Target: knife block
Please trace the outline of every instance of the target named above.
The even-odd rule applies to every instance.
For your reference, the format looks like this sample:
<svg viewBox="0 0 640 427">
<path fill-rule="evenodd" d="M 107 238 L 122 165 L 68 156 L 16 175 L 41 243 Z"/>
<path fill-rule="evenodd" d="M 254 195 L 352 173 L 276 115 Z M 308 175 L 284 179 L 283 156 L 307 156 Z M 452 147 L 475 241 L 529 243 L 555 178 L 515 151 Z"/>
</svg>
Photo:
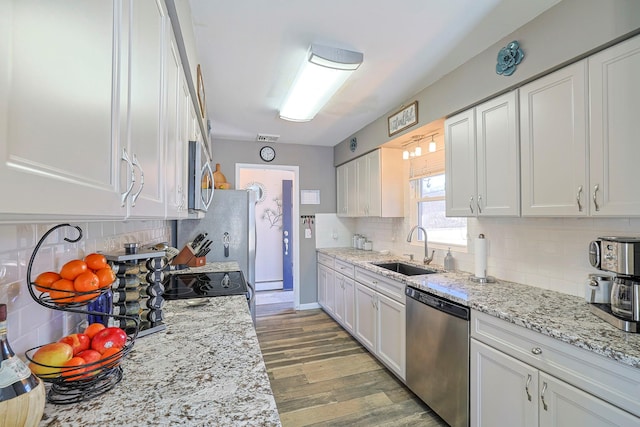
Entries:
<svg viewBox="0 0 640 427">
<path fill-rule="evenodd" d="M 191 267 L 198 267 L 206 265 L 206 257 L 196 257 L 191 246 L 188 244 L 183 247 L 183 248 L 176 257 L 174 257 L 171 263 L 173 265 L 187 265 Z"/>
</svg>

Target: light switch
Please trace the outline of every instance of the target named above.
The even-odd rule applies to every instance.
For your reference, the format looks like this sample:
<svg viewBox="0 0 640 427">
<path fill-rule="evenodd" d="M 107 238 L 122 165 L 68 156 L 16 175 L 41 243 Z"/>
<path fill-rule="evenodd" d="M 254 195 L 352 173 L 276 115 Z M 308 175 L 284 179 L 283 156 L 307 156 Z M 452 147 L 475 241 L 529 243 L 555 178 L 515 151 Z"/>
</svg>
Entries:
<svg viewBox="0 0 640 427">
<path fill-rule="evenodd" d="M 312 230 L 307 228 L 305 230 L 305 238 L 310 239 L 308 238 L 312 238 Z"/>
</svg>

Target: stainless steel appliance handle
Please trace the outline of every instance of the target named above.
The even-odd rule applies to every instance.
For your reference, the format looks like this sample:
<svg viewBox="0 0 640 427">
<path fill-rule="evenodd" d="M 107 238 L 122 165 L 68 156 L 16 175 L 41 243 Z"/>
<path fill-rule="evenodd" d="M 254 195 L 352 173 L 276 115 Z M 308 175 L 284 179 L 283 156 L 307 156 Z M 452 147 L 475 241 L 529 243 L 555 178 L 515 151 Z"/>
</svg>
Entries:
<svg viewBox="0 0 640 427">
<path fill-rule="evenodd" d="M 600 210 L 599 206 L 597 202 L 597 193 L 599 189 L 599 185 L 597 183 L 594 187 L 593 194 L 592 199 L 593 197 L 593 201 L 595 208 L 595 210 L 598 211 Z"/>
<path fill-rule="evenodd" d="M 581 184 L 578 188 L 578 190 L 576 198 L 577 203 L 579 212 L 582 212 L 581 195 L 582 195 L 583 187 Z"/>
<path fill-rule="evenodd" d="M 125 192 L 121 193 L 121 207 L 125 207 L 126 200 L 133 188 L 135 181 L 135 173 L 133 165 L 128 155 L 127 151 L 123 147 L 123 151 L 122 155 L 121 160 L 127 162 L 131 174 L 129 186 Z"/>
<path fill-rule="evenodd" d="M 132 202 L 131 206 L 135 208 L 137 198 L 139 197 L 143 189 L 144 185 L 144 172 L 137 159 L 137 158 L 136 154 L 133 154 L 133 158 L 132 165 L 138 168 L 140 172 L 140 186 L 138 191 L 134 194 L 132 198 Z"/>
<path fill-rule="evenodd" d="M 546 382 L 543 382 L 543 387 L 541 393 L 541 399 L 543 404 L 543 408 L 546 412 L 548 410 L 548 406 L 545 400 L 545 394 L 547 387 L 548 386 Z"/>
<path fill-rule="evenodd" d="M 474 213 L 473 206 L 474 197 L 472 196 L 471 196 L 469 204 L 469 206 L 471 213 Z"/>
<path fill-rule="evenodd" d="M 481 206 L 482 196 L 480 195 L 478 195 L 477 206 L 479 215 L 480 213 L 481 215 L 482 211 Z"/>
<path fill-rule="evenodd" d="M 526 393 L 527 395 L 528 401 L 532 401 L 532 397 L 529 390 L 529 387 L 532 380 L 532 375 L 530 374 L 528 374 L 526 383 L 525 388 Z"/>
</svg>

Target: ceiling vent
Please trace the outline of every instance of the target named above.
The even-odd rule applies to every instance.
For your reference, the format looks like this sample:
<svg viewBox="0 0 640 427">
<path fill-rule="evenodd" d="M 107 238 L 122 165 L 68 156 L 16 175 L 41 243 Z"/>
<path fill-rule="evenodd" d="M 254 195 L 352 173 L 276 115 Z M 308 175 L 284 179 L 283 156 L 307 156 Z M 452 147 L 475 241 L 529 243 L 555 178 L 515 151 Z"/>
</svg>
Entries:
<svg viewBox="0 0 640 427">
<path fill-rule="evenodd" d="M 260 142 L 273 143 L 277 142 L 280 136 L 278 135 L 267 134 L 263 134 L 259 133 L 258 135 L 257 133 L 256 141 Z"/>
</svg>

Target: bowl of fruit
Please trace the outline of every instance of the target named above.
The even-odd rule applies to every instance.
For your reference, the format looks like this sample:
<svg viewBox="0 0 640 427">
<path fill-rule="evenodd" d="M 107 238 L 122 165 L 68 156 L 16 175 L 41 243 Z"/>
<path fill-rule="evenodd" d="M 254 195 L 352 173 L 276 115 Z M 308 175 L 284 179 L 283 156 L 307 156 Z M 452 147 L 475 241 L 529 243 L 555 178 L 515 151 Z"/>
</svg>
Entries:
<svg viewBox="0 0 640 427">
<path fill-rule="evenodd" d="M 29 367 L 33 373 L 47 383 L 52 384 L 47 396 L 48 400 L 53 403 L 72 403 L 92 398 L 113 388 L 122 378 L 122 370 L 120 364 L 124 356 L 130 352 L 133 346 L 134 337 L 126 334 L 124 330 L 118 327 L 106 327 L 100 323 L 92 323 L 81 333 L 75 333 L 63 337 L 58 341 L 30 349 L 24 354 L 29 362 Z"/>
<path fill-rule="evenodd" d="M 81 259 L 72 260 L 64 264 L 58 272 L 48 271 L 40 273 L 30 285 L 41 294 L 36 298 L 45 305 L 53 305 L 59 307 L 76 307 L 85 305 L 93 301 L 103 293 L 108 291 L 116 278 L 115 273 L 103 254 L 91 253 Z"/>
</svg>

